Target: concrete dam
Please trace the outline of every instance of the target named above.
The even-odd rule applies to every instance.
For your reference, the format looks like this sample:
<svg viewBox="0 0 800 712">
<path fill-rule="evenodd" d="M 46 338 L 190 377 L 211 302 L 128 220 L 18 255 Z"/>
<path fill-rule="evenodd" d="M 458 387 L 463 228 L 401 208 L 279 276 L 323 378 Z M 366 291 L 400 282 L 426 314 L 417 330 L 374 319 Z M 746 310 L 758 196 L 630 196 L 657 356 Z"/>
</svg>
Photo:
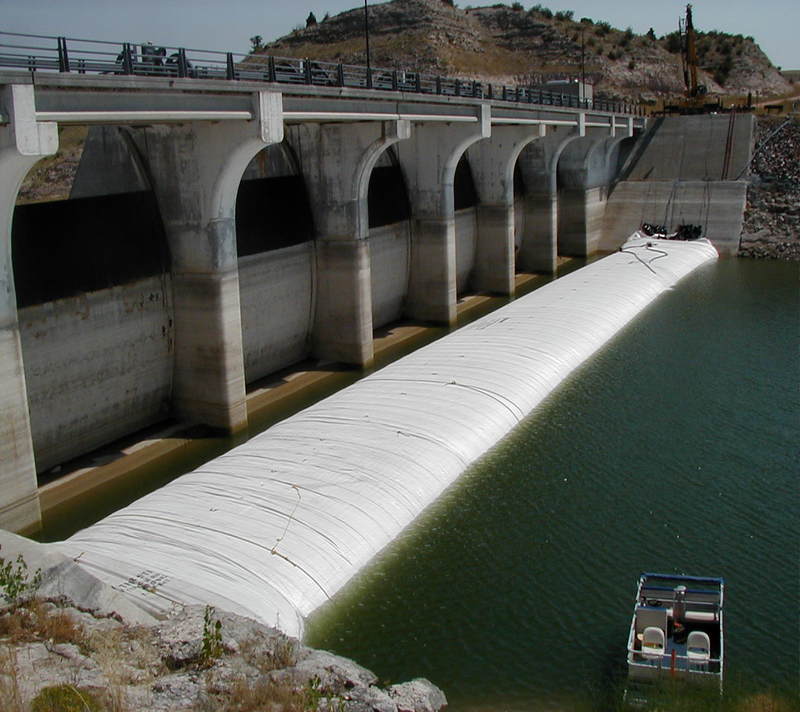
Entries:
<svg viewBox="0 0 800 712">
<path fill-rule="evenodd" d="M 617 249 L 641 222 L 702 224 L 720 254 L 734 253 L 746 185 L 736 180 L 750 159 L 752 118 L 701 117 L 652 121 L 611 111 L 524 105 L 489 99 L 313 87 L 281 87 L 280 93 L 249 82 L 41 75 L 34 87 L 25 73 L 3 72 L 0 114 L 4 248 L 3 366 L 0 381 L 6 418 L 0 426 L 0 526 L 19 532 L 34 531 L 40 521 L 39 480 L 54 467 L 167 418 L 236 433 L 248 429 L 247 391 L 261 379 L 309 358 L 368 367 L 374 358 L 374 329 L 403 319 L 453 326 L 459 299 L 474 292 L 513 296 L 518 274 L 553 273 L 560 258 Z M 140 502 L 61 545 L 71 552 L 80 545 L 86 567 L 158 611 L 171 600 L 208 600 L 299 632 L 304 617 L 337 589 L 575 368 L 663 290 L 715 253 L 710 248 L 669 243 L 662 257 L 640 244 L 540 291 L 542 303 L 520 299 L 506 316 L 489 317 L 396 365 L 396 382 L 382 370 L 354 388 L 323 402 Z M 59 144 L 58 126 L 91 126 L 69 200 L 14 206 L 24 175 Z M 242 524 L 240 555 L 225 534 L 214 535 L 201 524 L 227 515 Z M 159 530 L 152 522 L 173 520 L 178 500 L 187 503 L 184 534 Z M 340 433 L 320 447 L 320 422 Z M 225 597 L 232 580 L 241 583 L 242 600 Z M 156 579 L 160 602 L 145 594 Z"/>
</svg>

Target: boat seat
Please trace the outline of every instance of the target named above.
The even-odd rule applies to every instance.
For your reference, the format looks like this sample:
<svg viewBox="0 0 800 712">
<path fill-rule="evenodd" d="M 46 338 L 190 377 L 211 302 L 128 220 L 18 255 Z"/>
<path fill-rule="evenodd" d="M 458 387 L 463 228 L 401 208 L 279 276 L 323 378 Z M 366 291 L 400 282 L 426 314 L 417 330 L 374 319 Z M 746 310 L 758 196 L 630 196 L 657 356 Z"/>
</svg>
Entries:
<svg viewBox="0 0 800 712">
<path fill-rule="evenodd" d="M 695 611 L 689 610 L 684 613 L 683 620 L 691 622 L 717 622 L 717 614 L 713 611 Z"/>
<path fill-rule="evenodd" d="M 710 640 L 707 633 L 700 631 L 691 631 L 688 636 L 687 641 L 687 654 L 689 669 L 706 669 L 711 657 L 710 648 Z"/>
<path fill-rule="evenodd" d="M 656 626 L 648 626 L 643 630 L 642 637 L 641 648 L 643 657 L 648 660 L 660 660 L 665 652 L 665 645 L 666 637 L 663 629 Z"/>
</svg>

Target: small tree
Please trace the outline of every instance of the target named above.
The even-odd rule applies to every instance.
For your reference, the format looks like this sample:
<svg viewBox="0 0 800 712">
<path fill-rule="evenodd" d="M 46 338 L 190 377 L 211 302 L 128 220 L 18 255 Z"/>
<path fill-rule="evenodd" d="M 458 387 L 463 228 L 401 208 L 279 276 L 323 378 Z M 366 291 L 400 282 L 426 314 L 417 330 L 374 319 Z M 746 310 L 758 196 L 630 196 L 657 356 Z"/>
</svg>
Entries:
<svg viewBox="0 0 800 712">
<path fill-rule="evenodd" d="M 264 48 L 263 39 L 261 35 L 256 35 L 250 38 L 251 48 L 251 52 L 256 52 L 260 51 Z"/>
<path fill-rule="evenodd" d="M 656 40 L 656 36 L 653 28 L 651 26 L 646 34 L 646 35 L 649 40 L 654 41 Z"/>
</svg>

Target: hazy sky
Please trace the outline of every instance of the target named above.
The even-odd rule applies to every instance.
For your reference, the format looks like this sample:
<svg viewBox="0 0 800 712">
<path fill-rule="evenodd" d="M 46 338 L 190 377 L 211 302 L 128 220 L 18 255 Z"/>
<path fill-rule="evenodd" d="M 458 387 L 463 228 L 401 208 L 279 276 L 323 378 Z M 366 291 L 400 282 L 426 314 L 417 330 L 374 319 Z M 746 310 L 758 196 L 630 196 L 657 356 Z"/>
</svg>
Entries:
<svg viewBox="0 0 800 712">
<path fill-rule="evenodd" d="M 0 30 L 135 43 L 150 41 L 155 44 L 244 52 L 249 46 L 248 38 L 259 33 L 267 41 L 280 37 L 304 21 L 310 10 L 320 19 L 327 12 L 332 14 L 364 4 L 362 0 L 121 0 L 0 0 Z M 735 34 L 752 35 L 775 64 L 787 69 L 800 69 L 800 0 L 697 0 L 693 3 L 695 24 L 701 30 L 717 29 Z M 606 21 L 621 29 L 631 26 L 637 33 L 645 33 L 651 25 L 659 36 L 674 29 L 685 8 L 685 0 L 618 0 L 601 4 L 592 0 L 541 1 L 541 4 L 554 10 L 574 10 L 576 20 L 583 16 Z M 491 0 L 455 3 L 460 7 L 490 5 Z M 538 3 L 527 1 L 522 3 L 527 8 Z M 378 4 L 377 0 L 368 0 L 369 5 Z"/>
</svg>

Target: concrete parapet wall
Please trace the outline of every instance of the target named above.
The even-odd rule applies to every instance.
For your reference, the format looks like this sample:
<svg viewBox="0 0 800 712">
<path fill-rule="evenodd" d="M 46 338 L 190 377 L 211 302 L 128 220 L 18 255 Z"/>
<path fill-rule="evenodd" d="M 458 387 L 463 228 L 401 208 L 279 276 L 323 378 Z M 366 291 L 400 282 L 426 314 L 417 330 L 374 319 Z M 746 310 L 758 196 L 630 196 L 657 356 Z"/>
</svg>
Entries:
<svg viewBox="0 0 800 712">
<path fill-rule="evenodd" d="M 242 323 L 245 379 L 249 383 L 306 358 L 310 353 L 310 343 L 313 320 L 313 268 L 314 254 L 313 243 L 305 242 L 294 246 L 238 258 L 241 318 Z"/>
<path fill-rule="evenodd" d="M 144 278 L 135 282 L 20 309 L 19 319 L 36 467 L 40 472 L 169 416 L 173 366 L 171 290 L 169 275 Z"/>
<path fill-rule="evenodd" d="M 644 222 L 665 225 L 672 230 L 680 224 L 697 224 L 703 227 L 705 236 L 713 243 L 721 255 L 735 255 L 738 249 L 746 200 L 747 183 L 743 181 L 712 182 L 704 181 L 654 181 L 638 182 L 628 181 L 617 184 L 606 206 L 602 238 L 598 244 L 600 250 L 615 250 Z"/>
<path fill-rule="evenodd" d="M 459 296 L 469 290 L 470 284 L 470 278 L 475 267 L 477 236 L 477 215 L 475 207 L 461 210 L 455 212 L 456 275 L 457 293 Z"/>
<path fill-rule="evenodd" d="M 403 308 L 408 289 L 410 261 L 410 222 L 405 221 L 398 223 L 370 229 L 369 237 L 372 314 L 373 328 L 378 328 L 398 319 L 402 316 Z"/>
</svg>

